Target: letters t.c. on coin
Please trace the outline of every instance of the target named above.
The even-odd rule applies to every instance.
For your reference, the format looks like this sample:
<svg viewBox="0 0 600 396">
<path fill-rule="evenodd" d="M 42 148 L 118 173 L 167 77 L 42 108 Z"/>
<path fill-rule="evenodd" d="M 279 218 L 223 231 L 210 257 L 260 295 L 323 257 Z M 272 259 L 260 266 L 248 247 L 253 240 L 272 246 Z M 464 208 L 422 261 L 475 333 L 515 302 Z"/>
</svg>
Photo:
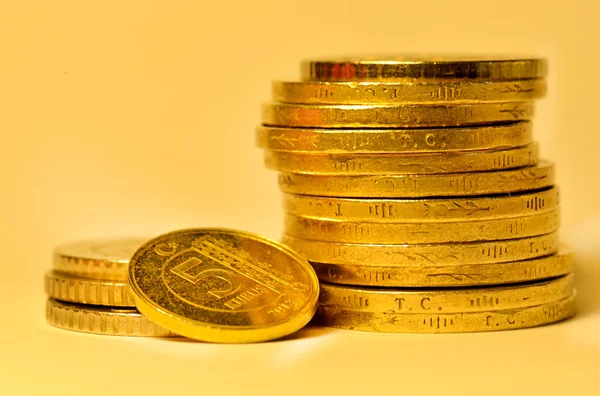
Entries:
<svg viewBox="0 0 600 396">
<path fill-rule="evenodd" d="M 192 229 L 173 232 L 151 240 L 139 249 L 131 259 L 128 279 L 137 308 L 152 320 L 171 331 L 195 339 L 212 342 L 256 342 L 278 338 L 289 334 L 303 327 L 315 313 L 319 289 L 316 274 L 308 262 L 296 253 L 282 245 L 259 236 L 238 231 L 219 229 Z"/>
</svg>

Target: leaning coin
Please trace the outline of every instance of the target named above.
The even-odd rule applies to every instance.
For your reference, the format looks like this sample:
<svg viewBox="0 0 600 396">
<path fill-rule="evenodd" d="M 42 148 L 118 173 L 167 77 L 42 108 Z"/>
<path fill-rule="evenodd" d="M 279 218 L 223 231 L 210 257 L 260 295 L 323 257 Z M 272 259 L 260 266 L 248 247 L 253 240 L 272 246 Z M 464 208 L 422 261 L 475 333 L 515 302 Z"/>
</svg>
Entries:
<svg viewBox="0 0 600 396">
<path fill-rule="evenodd" d="M 227 343 L 255 342 L 269 340 L 285 336 L 301 328 L 310 321 L 315 312 L 319 289 L 316 274 L 308 262 L 295 252 L 278 243 L 257 235 L 238 231 L 221 229 L 188 229 L 174 232 L 160 236 L 144 244 L 132 257 L 129 268 L 128 280 L 136 306 L 144 314 L 160 325 L 178 334 L 203 341 Z"/>
<path fill-rule="evenodd" d="M 499 263 L 479 264 L 456 264 L 441 266 L 430 265 L 418 266 L 403 266 L 389 265 L 384 262 L 377 266 L 369 265 L 351 265 L 310 262 L 321 281 L 339 284 L 387 287 L 464 287 L 507 284 L 546 279 L 566 274 L 572 272 L 574 267 L 573 253 L 562 246 L 557 254 L 531 259 Z"/>
<path fill-rule="evenodd" d="M 536 165 L 538 161 L 538 144 L 534 144 L 527 146 L 504 150 L 473 151 L 407 154 L 355 153 L 350 154 L 279 151 L 265 151 L 264 160 L 266 167 L 281 172 L 301 174 L 346 175 L 426 174 L 465 173 L 519 168 Z"/>
<path fill-rule="evenodd" d="M 434 266 L 440 267 L 469 264 L 480 264 L 499 263 L 529 259 L 553 254 L 558 251 L 559 243 L 558 233 L 554 233 L 526 238 L 484 242 L 433 244 L 358 244 L 318 241 L 298 238 L 287 235 L 283 236 L 283 242 L 304 256 L 310 261 L 323 263 L 349 265 L 380 266 L 384 265 L 405 267 Z"/>
<path fill-rule="evenodd" d="M 158 326 L 139 313 L 136 309 L 124 307 L 120 308 L 97 306 L 91 306 L 79 304 L 62 302 L 49 298 L 47 301 L 46 313 L 47 321 L 50 325 L 63 329 L 96 334 L 107 335 L 161 337 L 176 336 L 176 334 L 170 332 Z"/>
<path fill-rule="evenodd" d="M 59 245 L 55 248 L 53 264 L 55 270 L 72 275 L 97 279 L 106 280 L 125 281 L 127 277 L 127 268 L 129 260 L 138 247 L 142 245 L 147 239 L 139 238 L 124 238 L 120 239 L 102 239 L 76 242 Z"/>
<path fill-rule="evenodd" d="M 58 300 L 83 304 L 111 306 L 121 306 L 134 307 L 134 304 L 129 295 L 129 289 L 125 281 L 110 281 L 79 277 L 66 274 L 55 271 L 51 271 L 45 275 L 45 290 L 49 297 Z"/>
<path fill-rule="evenodd" d="M 531 144 L 533 140 L 531 122 L 526 121 L 495 125 L 445 128 L 375 129 L 370 128 L 358 129 L 336 129 L 294 128 L 259 126 L 256 130 L 255 139 L 258 147 L 268 150 L 294 152 L 335 153 L 343 154 L 348 153 L 423 153 L 492 150 L 514 148 Z"/>
<path fill-rule="evenodd" d="M 302 80 L 307 81 L 406 81 L 448 80 L 473 81 L 505 81 L 545 77 L 547 73 L 547 60 L 540 58 L 529 58 L 516 55 L 494 55 L 488 56 L 443 54 L 431 56 L 407 55 L 397 55 L 345 57 L 337 59 L 306 60 L 302 64 L 301 70 Z"/>
<path fill-rule="evenodd" d="M 315 175 L 284 173 L 279 174 L 279 185 L 281 190 L 286 193 L 331 197 L 411 198 L 440 197 L 453 197 L 501 194 L 540 190 L 554 185 L 555 177 L 554 164 L 547 161 L 541 161 L 537 166 L 518 169 L 483 172 L 419 175 L 401 175 L 397 174 L 379 175 Z"/>
<path fill-rule="evenodd" d="M 477 103 L 488 102 L 510 102 L 529 101 L 543 97 L 546 92 L 546 80 L 541 78 L 510 81 L 429 81 L 407 82 L 295 82 L 275 81 L 272 85 L 273 100 L 281 103 L 362 105 L 366 104 L 419 104 L 423 105 L 440 103 L 451 104 Z"/>
<path fill-rule="evenodd" d="M 489 124 L 503 122 L 530 120 L 533 116 L 534 107 L 532 102 L 506 102 L 502 103 L 464 104 L 460 105 L 433 105 L 429 106 L 409 105 L 400 106 L 386 105 L 309 105 L 274 103 L 263 105 L 262 125 L 286 127 L 348 128 L 407 128 L 442 127 Z"/>
<path fill-rule="evenodd" d="M 452 333 L 475 332 L 506 330 L 539 326 L 564 320 L 574 315 L 576 310 L 575 295 L 565 299 L 540 305 L 521 308 L 502 310 L 493 310 L 478 312 L 467 312 L 446 314 L 440 313 L 425 314 L 368 312 L 319 306 L 316 321 L 321 325 L 359 331 L 410 333 Z"/>
<path fill-rule="evenodd" d="M 421 289 L 399 288 L 380 288 L 353 286 L 346 286 L 321 283 L 321 291 L 319 301 L 320 306 L 335 309 L 369 312 L 388 313 L 461 313 L 524 308 L 553 302 L 567 298 L 574 293 L 573 278 L 573 273 L 561 277 L 543 281 L 516 285 L 469 288 Z"/>
<path fill-rule="evenodd" d="M 559 203 L 559 190 L 557 186 L 546 190 L 506 195 L 472 197 L 460 198 L 394 199 L 359 198 L 341 198 L 291 194 L 284 194 L 283 208 L 285 212 L 293 215 L 323 219 L 373 222 L 380 223 L 413 222 L 422 223 L 427 222 L 464 221 L 518 217 L 532 215 L 557 210 Z"/>
</svg>

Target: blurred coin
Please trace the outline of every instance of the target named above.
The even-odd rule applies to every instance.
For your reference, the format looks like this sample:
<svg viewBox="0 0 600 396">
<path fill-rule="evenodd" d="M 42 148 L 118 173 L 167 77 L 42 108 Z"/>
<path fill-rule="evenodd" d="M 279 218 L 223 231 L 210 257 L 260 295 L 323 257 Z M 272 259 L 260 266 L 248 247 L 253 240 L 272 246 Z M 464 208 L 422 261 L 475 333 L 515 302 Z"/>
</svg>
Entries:
<svg viewBox="0 0 600 396">
<path fill-rule="evenodd" d="M 76 303 L 85 304 L 111 306 L 123 306 L 134 307 L 134 304 L 129 295 L 129 289 L 126 282 L 120 281 L 100 280 L 88 278 L 84 278 L 53 271 L 46 274 L 45 279 L 45 290 L 49 297 L 58 300 Z"/>
</svg>

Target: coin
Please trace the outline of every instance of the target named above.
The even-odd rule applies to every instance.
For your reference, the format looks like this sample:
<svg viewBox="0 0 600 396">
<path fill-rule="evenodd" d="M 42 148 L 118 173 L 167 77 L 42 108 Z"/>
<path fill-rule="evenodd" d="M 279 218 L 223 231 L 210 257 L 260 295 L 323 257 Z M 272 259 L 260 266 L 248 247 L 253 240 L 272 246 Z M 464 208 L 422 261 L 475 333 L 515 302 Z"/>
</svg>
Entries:
<svg viewBox="0 0 600 396">
<path fill-rule="evenodd" d="M 538 154 L 538 144 L 506 150 L 473 151 L 407 154 L 355 153 L 348 154 L 277 151 L 264 151 L 264 161 L 267 168 L 287 173 L 337 175 L 370 175 L 393 174 L 423 174 L 464 173 L 518 168 L 537 165 L 539 159 Z"/>
<path fill-rule="evenodd" d="M 540 305 L 522 308 L 476 312 L 442 314 L 438 313 L 423 314 L 367 312 L 352 310 L 344 310 L 320 306 L 317 313 L 316 320 L 321 325 L 352 330 L 382 332 L 433 333 L 453 333 L 507 330 L 538 326 L 556 322 L 569 318 L 575 314 L 575 295 L 562 300 Z"/>
<path fill-rule="evenodd" d="M 160 325 L 178 334 L 203 341 L 216 342 L 256 342 L 278 338 L 289 334 L 303 327 L 315 313 L 319 289 L 317 277 L 309 263 L 295 252 L 280 244 L 257 235 L 238 231 L 221 229 L 188 229 L 165 234 L 146 243 L 135 253 L 130 262 L 128 279 L 136 306 L 141 312 Z"/>
<path fill-rule="evenodd" d="M 349 176 L 329 175 L 314 175 L 283 173 L 279 174 L 279 185 L 281 190 L 286 193 L 331 197 L 411 198 L 428 197 L 454 197 L 512 193 L 537 190 L 553 186 L 555 179 L 554 164 L 547 161 L 541 161 L 537 166 L 511 170 L 464 173 L 420 175 L 353 175 Z"/>
<path fill-rule="evenodd" d="M 78 277 L 54 271 L 53 271 L 46 274 L 45 279 L 45 290 L 49 297 L 59 300 L 83 304 L 114 306 L 125 306 L 134 307 L 134 303 L 129 296 L 129 289 L 125 281 L 109 281 Z"/>
<path fill-rule="evenodd" d="M 283 206 L 285 212 L 300 216 L 317 218 L 321 219 L 362 221 L 384 223 L 460 221 L 518 217 L 548 212 L 557 209 L 559 202 L 559 187 L 554 187 L 540 191 L 507 195 L 460 198 L 401 199 L 351 198 L 335 198 L 304 195 L 284 194 Z"/>
<path fill-rule="evenodd" d="M 383 264 L 378 266 L 331 264 L 312 262 L 313 267 L 321 281 L 340 284 L 389 287 L 458 287 L 488 285 L 499 285 L 551 278 L 573 272 L 573 254 L 561 247 L 558 254 L 533 259 L 510 262 L 485 264 L 460 264 L 441 266 L 395 266 Z"/>
<path fill-rule="evenodd" d="M 510 81 L 482 81 L 478 82 L 466 81 L 442 81 L 380 82 L 295 82 L 273 81 L 272 86 L 273 101 L 285 103 L 314 104 L 342 104 L 346 105 L 379 104 L 435 104 L 439 103 L 456 104 L 491 102 L 510 102 L 529 101 L 543 97 L 546 93 L 546 81 L 540 78 Z"/>
<path fill-rule="evenodd" d="M 283 236 L 283 243 L 305 256 L 309 261 L 322 263 L 352 265 L 373 266 L 398 266 L 402 267 L 421 266 L 445 266 L 498 263 L 523 260 L 554 254 L 558 251 L 559 242 L 557 232 L 545 235 L 518 239 L 484 242 L 409 245 L 405 244 L 354 244 L 318 241 L 298 238 L 287 235 Z"/>
<path fill-rule="evenodd" d="M 545 304 L 570 297 L 574 293 L 573 278 L 573 273 L 558 278 L 526 284 L 472 288 L 419 289 L 397 288 L 381 288 L 334 285 L 321 282 L 321 291 L 319 299 L 319 306 L 331 309 L 384 313 L 462 313 L 498 310 L 516 309 Z"/>
<path fill-rule="evenodd" d="M 54 269 L 61 272 L 82 277 L 106 280 L 125 281 L 127 277 L 127 268 L 129 260 L 138 247 L 142 245 L 146 239 L 140 238 L 124 238 L 120 239 L 102 239 L 83 241 L 65 244 L 57 246 L 54 251 Z"/>
<path fill-rule="evenodd" d="M 160 337 L 174 336 L 176 335 L 158 326 L 139 313 L 136 309 L 130 308 L 113 308 L 97 306 L 92 306 L 70 303 L 66 303 L 50 298 L 47 301 L 46 312 L 47 322 L 51 325 L 63 329 L 96 334 L 126 336 L 137 336 Z"/>
<path fill-rule="evenodd" d="M 519 122 L 489 126 L 480 126 L 445 128 L 407 129 L 367 129 L 357 130 L 339 129 L 335 130 L 323 129 L 282 128 L 259 126 L 256 131 L 256 142 L 258 147 L 270 150 L 285 151 L 302 151 L 324 153 L 419 153 L 464 151 L 514 148 L 531 144 L 533 140 L 530 121 Z"/>
<path fill-rule="evenodd" d="M 269 126 L 294 127 L 341 128 L 382 128 L 439 127 L 476 125 L 526 120 L 530 120 L 533 116 L 534 107 L 532 102 L 506 102 L 502 103 L 465 104 L 457 105 L 431 105 L 427 106 L 415 105 L 310 105 L 275 103 L 263 105 L 262 124 Z"/>
<path fill-rule="evenodd" d="M 386 55 L 370 57 L 350 57 L 327 60 L 307 60 L 302 63 L 301 71 L 303 80 L 322 81 L 343 81 L 400 80 L 417 81 L 432 80 L 475 80 L 498 81 L 527 79 L 544 77 L 547 73 L 547 60 L 538 58 L 524 58 L 517 56 L 502 56 L 438 55 L 434 56 L 402 55 L 395 56 Z"/>
<path fill-rule="evenodd" d="M 434 222 L 380 223 L 353 221 L 352 219 L 336 220 L 317 219 L 290 215 L 285 215 L 284 220 L 285 233 L 295 237 L 323 241 L 349 243 L 406 244 L 457 243 L 480 241 L 506 240 L 547 234 L 559 230 L 559 211 L 553 211 L 535 215 L 519 217 L 453 222 Z"/>
</svg>

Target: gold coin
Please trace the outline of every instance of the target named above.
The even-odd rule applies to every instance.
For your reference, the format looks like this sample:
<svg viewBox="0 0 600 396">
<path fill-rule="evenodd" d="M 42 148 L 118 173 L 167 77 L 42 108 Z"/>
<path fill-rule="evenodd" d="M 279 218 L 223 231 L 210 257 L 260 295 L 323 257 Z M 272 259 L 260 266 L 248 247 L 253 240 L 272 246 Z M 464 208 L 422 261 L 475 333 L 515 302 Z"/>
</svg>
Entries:
<svg viewBox="0 0 600 396">
<path fill-rule="evenodd" d="M 531 101 L 545 96 L 547 88 L 545 79 L 527 79 L 521 80 L 496 82 L 492 81 L 475 82 L 469 81 L 442 81 L 390 82 L 291 82 L 275 81 L 272 85 L 273 100 L 277 102 L 307 104 L 341 104 L 345 105 L 362 104 L 435 104 L 439 103 L 454 104 L 459 104 L 489 102 L 508 102 Z"/>
<path fill-rule="evenodd" d="M 144 243 L 146 239 L 138 238 L 126 238 L 122 239 L 103 239 L 75 242 L 57 246 L 54 251 L 54 270 L 77 276 L 106 280 L 125 281 L 127 277 L 127 268 L 129 260 L 138 247 Z"/>
<path fill-rule="evenodd" d="M 547 75 L 547 60 L 538 58 L 521 58 L 517 56 L 490 56 L 486 57 L 478 56 L 449 55 L 429 56 L 407 55 L 389 56 L 377 57 L 351 57 L 327 60 L 310 60 L 302 62 L 302 79 L 316 81 L 337 81 L 406 80 L 410 81 L 423 80 L 476 80 L 499 81 L 541 78 Z"/>
<path fill-rule="evenodd" d="M 559 230 L 559 211 L 553 211 L 530 216 L 455 222 L 432 222 L 384 223 L 362 222 L 350 220 L 333 220 L 319 219 L 288 215 L 284 216 L 284 225 L 285 233 L 295 237 L 323 241 L 347 243 L 408 244 L 455 243 L 502 240 L 521 238 L 546 234 Z"/>
<path fill-rule="evenodd" d="M 345 220 L 386 223 L 461 221 L 519 217 L 548 212 L 556 210 L 559 204 L 559 191 L 558 186 L 537 192 L 485 197 L 412 199 L 336 198 L 289 194 L 284 194 L 283 208 L 286 213 L 307 217 L 335 220 Z"/>
<path fill-rule="evenodd" d="M 505 150 L 450 152 L 409 154 L 353 153 L 349 154 L 278 151 L 265 151 L 264 160 L 267 168 L 287 173 L 337 175 L 369 175 L 392 174 L 432 174 L 476 172 L 518 168 L 536 165 L 539 160 L 537 143 L 528 146 Z"/>
<path fill-rule="evenodd" d="M 502 103 L 465 104 L 455 105 L 432 105 L 428 106 L 414 105 L 395 106 L 391 105 L 311 105 L 272 103 L 263 105 L 262 124 L 269 126 L 292 127 L 349 128 L 409 128 L 438 127 L 472 125 L 529 120 L 533 117 L 534 106 L 532 102 L 506 102 Z"/>
<path fill-rule="evenodd" d="M 309 261 L 322 263 L 369 266 L 397 266 L 404 267 L 435 266 L 439 267 L 461 265 L 499 263 L 529 259 L 553 254 L 557 252 L 559 244 L 557 232 L 545 235 L 518 239 L 483 242 L 409 245 L 405 244 L 354 244 L 318 241 L 298 238 L 287 235 L 283 236 L 283 243 L 305 256 Z"/>
<path fill-rule="evenodd" d="M 354 130 L 340 129 L 336 130 L 324 129 L 281 128 L 260 126 L 256 131 L 256 140 L 257 146 L 268 150 L 287 151 L 301 151 L 322 153 L 421 153 L 466 151 L 477 150 L 504 149 L 524 146 L 533 143 L 531 122 L 524 121 L 520 122 L 488 126 L 478 126 L 455 128 L 397 129 L 370 129 Z"/>
<path fill-rule="evenodd" d="M 443 314 L 439 313 L 421 314 L 365 312 L 350 310 L 332 309 L 328 307 L 319 306 L 316 318 L 318 323 L 325 326 L 361 331 L 411 333 L 452 333 L 492 331 L 516 329 L 539 326 L 564 320 L 574 315 L 576 311 L 574 295 L 563 300 L 535 306 L 513 309 L 476 312 Z"/>
<path fill-rule="evenodd" d="M 46 274 L 45 279 L 45 290 L 49 297 L 54 299 L 76 303 L 85 304 L 111 306 L 123 306 L 134 307 L 134 304 L 129 295 L 129 289 L 125 281 L 107 281 L 88 278 L 83 278 L 53 271 Z"/>
<path fill-rule="evenodd" d="M 462 313 L 498 310 L 516 309 L 545 304 L 570 297 L 574 293 L 573 280 L 573 273 L 558 278 L 526 284 L 517 285 L 470 288 L 425 289 L 389 288 L 374 288 L 336 285 L 321 283 L 321 291 L 319 299 L 319 305 L 333 310 L 337 309 L 366 312 L 386 313 Z"/>
<path fill-rule="evenodd" d="M 551 278 L 573 272 L 573 254 L 561 248 L 558 254 L 533 259 L 502 263 L 480 264 L 469 265 L 465 264 L 459 264 L 443 266 L 392 266 L 388 265 L 374 266 L 331 264 L 312 262 L 313 267 L 317 273 L 319 279 L 325 282 L 340 284 L 387 287 L 457 287 L 507 284 Z"/>
<path fill-rule="evenodd" d="M 189 229 L 170 233 L 156 238 L 143 245 L 131 259 L 128 279 L 137 308 L 152 320 L 175 333 L 199 340 L 213 342 L 254 342 L 275 339 L 289 334 L 301 328 L 310 321 L 315 312 L 319 289 L 318 280 L 314 271 L 306 260 L 290 249 L 278 243 L 254 234 L 224 229 Z"/>
<path fill-rule="evenodd" d="M 350 176 L 328 175 L 314 175 L 283 173 L 279 174 L 279 185 L 281 190 L 286 193 L 332 197 L 342 197 L 403 198 L 475 196 L 479 195 L 502 194 L 538 190 L 553 186 L 555 180 L 554 163 L 543 161 L 536 166 L 512 170 L 464 173 L 421 175 L 354 175 Z"/>
<path fill-rule="evenodd" d="M 159 337 L 176 336 L 176 335 L 158 326 L 139 313 L 136 309 L 130 308 L 113 308 L 97 306 L 90 306 L 71 303 L 65 303 L 49 298 L 47 301 L 47 307 L 46 311 L 47 321 L 50 325 L 63 329 L 96 334 L 126 336 L 138 336 Z"/>
</svg>

